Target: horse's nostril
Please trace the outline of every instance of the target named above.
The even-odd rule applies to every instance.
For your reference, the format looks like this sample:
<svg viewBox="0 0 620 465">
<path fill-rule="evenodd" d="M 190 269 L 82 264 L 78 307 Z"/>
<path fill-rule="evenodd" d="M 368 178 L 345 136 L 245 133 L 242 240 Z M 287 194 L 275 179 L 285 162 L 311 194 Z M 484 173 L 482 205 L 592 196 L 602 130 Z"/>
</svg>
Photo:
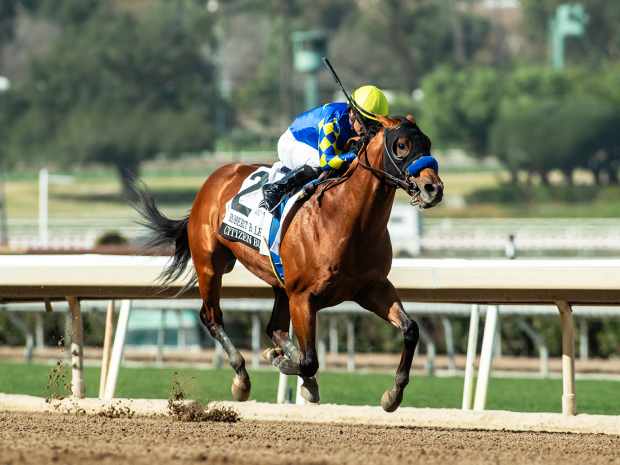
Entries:
<svg viewBox="0 0 620 465">
<path fill-rule="evenodd" d="M 435 185 L 433 184 L 425 184 L 424 186 L 424 190 L 429 193 L 433 193 L 435 190 Z"/>
</svg>

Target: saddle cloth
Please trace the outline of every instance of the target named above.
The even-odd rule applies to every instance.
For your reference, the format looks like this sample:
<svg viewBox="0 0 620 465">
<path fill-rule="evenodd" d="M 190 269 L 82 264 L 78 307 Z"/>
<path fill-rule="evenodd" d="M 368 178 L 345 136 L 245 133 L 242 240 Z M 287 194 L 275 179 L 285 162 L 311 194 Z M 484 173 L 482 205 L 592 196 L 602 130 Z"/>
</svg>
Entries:
<svg viewBox="0 0 620 465">
<path fill-rule="evenodd" d="M 274 213 L 270 213 L 258 206 L 263 197 L 262 190 L 263 185 L 279 180 L 290 170 L 278 161 L 271 167 L 260 167 L 249 175 L 243 182 L 238 193 L 226 204 L 226 211 L 219 232 L 225 238 L 234 242 L 241 242 L 258 251 L 263 255 L 269 256 L 277 278 L 282 281 L 284 275 L 279 253 L 279 249 L 281 234 L 281 226 L 292 207 L 298 199 L 301 191 L 283 200 Z"/>
</svg>

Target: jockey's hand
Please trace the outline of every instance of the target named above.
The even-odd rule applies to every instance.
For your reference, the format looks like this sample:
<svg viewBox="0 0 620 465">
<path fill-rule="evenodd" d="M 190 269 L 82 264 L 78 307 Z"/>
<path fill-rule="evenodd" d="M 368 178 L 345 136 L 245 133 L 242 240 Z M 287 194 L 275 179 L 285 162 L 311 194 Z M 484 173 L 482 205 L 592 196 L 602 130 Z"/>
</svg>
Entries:
<svg viewBox="0 0 620 465">
<path fill-rule="evenodd" d="M 345 145 L 345 152 L 351 152 L 358 153 L 361 148 L 361 144 L 362 144 L 360 136 L 349 138 Z"/>
<path fill-rule="evenodd" d="M 351 162 L 357 158 L 357 152 L 351 151 L 349 152 L 338 155 L 338 159 L 339 157 L 345 165 Z"/>
<path fill-rule="evenodd" d="M 308 183 L 303 187 L 302 192 L 300 196 L 301 199 L 306 199 L 313 195 L 317 188 L 320 183 L 324 180 L 330 176 L 333 170 L 330 169 L 322 172 L 318 178 Z"/>
</svg>

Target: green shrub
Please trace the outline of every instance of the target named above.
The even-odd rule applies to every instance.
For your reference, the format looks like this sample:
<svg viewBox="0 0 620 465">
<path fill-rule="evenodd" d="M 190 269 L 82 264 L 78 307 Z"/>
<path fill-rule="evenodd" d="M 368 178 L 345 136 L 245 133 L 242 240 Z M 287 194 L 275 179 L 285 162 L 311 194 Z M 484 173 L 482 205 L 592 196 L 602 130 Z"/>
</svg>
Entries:
<svg viewBox="0 0 620 465">
<path fill-rule="evenodd" d="M 547 202 L 580 203 L 584 203 L 591 202 L 597 199 L 600 194 L 606 190 L 595 186 L 570 186 L 566 185 L 546 186 L 534 186 L 507 184 L 502 184 L 498 186 L 480 189 L 473 192 L 466 197 L 467 202 L 473 204 L 477 203 L 486 204 L 525 204 Z"/>
</svg>

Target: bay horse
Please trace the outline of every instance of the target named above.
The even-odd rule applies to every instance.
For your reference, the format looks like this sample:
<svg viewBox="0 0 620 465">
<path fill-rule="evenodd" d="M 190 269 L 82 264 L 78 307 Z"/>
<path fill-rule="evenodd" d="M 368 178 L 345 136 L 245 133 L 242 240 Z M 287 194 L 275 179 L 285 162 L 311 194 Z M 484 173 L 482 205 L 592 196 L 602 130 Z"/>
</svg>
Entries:
<svg viewBox="0 0 620 465">
<path fill-rule="evenodd" d="M 298 206 L 284 227 L 280 250 L 284 273 L 283 284 L 274 274 L 269 258 L 241 242 L 231 242 L 218 233 L 228 201 L 237 194 L 243 181 L 261 165 L 235 163 L 220 167 L 209 176 L 198 193 L 188 216 L 180 220 L 172 220 L 163 216 L 145 189 L 136 187 L 137 201 L 133 204 L 154 234 L 151 245 L 175 244 L 174 256 L 162 275 L 169 282 L 182 276 L 187 265 L 192 259 L 202 302 L 200 317 L 212 337 L 221 343 L 235 372 L 231 388 L 234 400 L 243 401 L 249 398 L 251 386 L 244 359 L 225 332 L 219 300 L 223 274 L 232 270 L 236 260 L 273 288 L 275 301 L 266 333 L 275 345 L 263 353 L 282 373 L 303 377 L 301 395 L 309 402 L 319 402 L 319 391 L 315 375 L 318 369 L 316 345 L 316 315 L 319 310 L 346 301 L 355 301 L 400 330 L 403 338 L 403 347 L 393 387 L 382 394 L 381 405 L 386 412 L 395 411 L 401 403 L 419 336 L 418 326 L 405 312 L 396 290 L 388 278 L 393 256 L 387 226 L 397 187 L 406 188 L 421 208 L 429 208 L 440 202 L 443 195 L 443 184 L 435 167 L 425 168 L 413 177 L 406 176 L 406 168 L 423 155 L 430 153 L 430 141 L 410 115 L 406 118 L 380 118 L 380 128 L 356 141 L 361 150 L 342 177 L 330 180 L 319 186 L 316 193 Z M 289 334 L 291 318 L 299 349 L 294 345 Z"/>
</svg>

